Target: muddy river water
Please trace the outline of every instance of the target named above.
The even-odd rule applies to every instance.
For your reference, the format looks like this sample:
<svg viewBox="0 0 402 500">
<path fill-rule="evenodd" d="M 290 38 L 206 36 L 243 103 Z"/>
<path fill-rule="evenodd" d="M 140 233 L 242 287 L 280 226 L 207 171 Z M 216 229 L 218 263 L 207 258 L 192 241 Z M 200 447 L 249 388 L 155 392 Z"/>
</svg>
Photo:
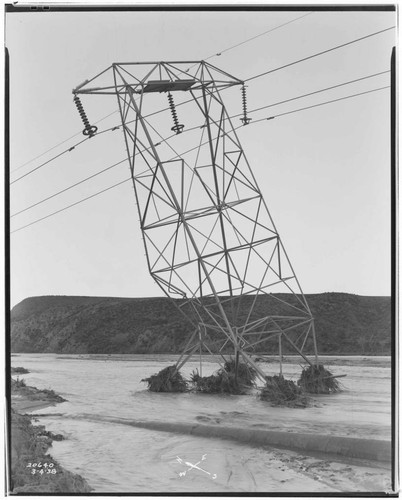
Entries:
<svg viewBox="0 0 402 500">
<path fill-rule="evenodd" d="M 384 491 L 390 487 L 390 470 L 369 464 L 334 463 L 260 445 L 176 433 L 162 432 L 135 427 L 135 422 L 148 420 L 168 422 L 195 423 L 346 436 L 386 440 L 391 440 L 391 370 L 389 357 L 329 357 L 322 360 L 334 374 L 347 374 L 341 380 L 344 390 L 340 394 L 315 397 L 315 406 L 304 409 L 275 408 L 257 399 L 255 395 L 243 396 L 218 396 L 189 393 L 181 394 L 160 394 L 148 392 L 142 379 L 175 362 L 175 355 L 85 355 L 19 354 L 12 357 L 12 366 L 23 366 L 31 371 L 23 377 L 27 384 L 42 389 L 52 389 L 69 401 L 35 412 L 47 429 L 65 435 L 66 440 L 54 443 L 50 453 L 66 468 L 85 477 L 94 491 L 115 493 L 166 492 L 319 492 L 342 491 Z M 289 357 L 283 366 L 285 378 L 298 379 L 302 367 Z M 219 367 L 212 358 L 203 363 L 203 375 L 209 375 Z M 260 365 L 267 374 L 278 374 L 278 363 L 274 361 Z M 185 365 L 183 372 L 186 376 L 200 365 L 195 361 Z"/>
</svg>

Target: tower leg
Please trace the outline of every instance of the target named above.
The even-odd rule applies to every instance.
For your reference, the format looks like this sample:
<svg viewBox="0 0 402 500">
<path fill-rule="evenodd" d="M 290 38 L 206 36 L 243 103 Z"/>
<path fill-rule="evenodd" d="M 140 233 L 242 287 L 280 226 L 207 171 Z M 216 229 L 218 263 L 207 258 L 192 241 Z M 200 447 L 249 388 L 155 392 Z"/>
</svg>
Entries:
<svg viewBox="0 0 402 500">
<path fill-rule="evenodd" d="M 177 367 L 181 366 L 181 362 L 189 348 L 190 348 L 191 344 L 193 341 L 198 331 L 199 330 L 194 330 L 184 349 L 177 362 L 176 361 L 176 365 L 177 371 L 179 368 Z"/>
<path fill-rule="evenodd" d="M 312 330 L 312 334 L 314 346 L 315 362 L 316 366 L 317 365 L 319 364 L 318 359 L 318 354 L 316 338 L 314 321 L 313 319 L 311 324 Z"/>
<path fill-rule="evenodd" d="M 198 330 L 199 332 L 199 357 L 200 371 L 199 371 L 201 378 L 202 376 L 202 333 L 200 325 Z M 204 327 L 203 327 L 204 329 L 206 328 Z"/>
<path fill-rule="evenodd" d="M 238 331 L 236 327 L 234 328 L 235 336 L 234 352 L 235 354 L 235 381 L 237 385 L 238 379 L 238 372 L 239 360 L 238 341 Z"/>
<path fill-rule="evenodd" d="M 262 381 L 266 382 L 266 376 L 262 369 L 256 365 L 256 364 L 243 350 L 239 350 L 239 352 L 247 363 L 254 368 L 258 375 Z"/>
</svg>

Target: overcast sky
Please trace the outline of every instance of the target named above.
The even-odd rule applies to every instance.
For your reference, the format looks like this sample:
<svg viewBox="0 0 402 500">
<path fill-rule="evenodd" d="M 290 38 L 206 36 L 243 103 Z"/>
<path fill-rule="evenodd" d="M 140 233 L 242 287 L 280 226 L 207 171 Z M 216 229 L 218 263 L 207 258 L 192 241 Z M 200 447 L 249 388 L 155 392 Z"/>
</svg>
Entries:
<svg viewBox="0 0 402 500">
<path fill-rule="evenodd" d="M 270 12 L 159 12 L 155 10 L 147 12 L 127 12 L 11 13 L 6 16 L 6 44 L 10 54 L 10 103 L 11 177 L 13 181 L 84 138 L 80 119 L 72 99 L 72 88 L 116 62 L 200 60 L 222 52 L 208 61 L 242 80 L 396 24 L 394 12 L 316 12 L 225 52 L 230 47 L 306 14 L 300 11 Z M 305 293 L 344 292 L 366 295 L 390 295 L 390 93 L 387 89 L 239 128 L 239 138 Z M 11 235 L 11 300 L 12 306 L 27 297 L 42 295 L 79 295 L 137 297 L 163 294 L 148 274 L 132 186 L 129 182 Z M 248 82 L 248 109 L 256 108 L 388 70 L 396 30 L 392 30 Z M 11 210 L 13 214 L 125 158 L 125 144 L 121 130 L 97 136 L 11 185 Z M 12 231 L 129 177 L 127 160 L 116 167 L 11 219 Z M 390 85 L 389 73 L 251 114 L 253 121 L 357 93 Z M 116 98 L 84 96 L 82 100 L 91 123 L 113 113 L 98 124 L 100 130 L 119 124 Z M 227 93 L 228 112 L 233 115 L 241 111 L 241 94 L 237 87 Z M 79 134 L 34 161 L 30 160 L 75 134 Z"/>
</svg>

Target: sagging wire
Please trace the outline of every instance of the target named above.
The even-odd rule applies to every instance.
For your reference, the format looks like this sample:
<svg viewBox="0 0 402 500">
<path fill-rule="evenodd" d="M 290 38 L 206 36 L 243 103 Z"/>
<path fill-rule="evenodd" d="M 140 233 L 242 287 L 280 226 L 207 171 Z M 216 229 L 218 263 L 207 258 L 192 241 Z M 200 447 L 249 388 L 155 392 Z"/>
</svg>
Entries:
<svg viewBox="0 0 402 500">
<path fill-rule="evenodd" d="M 260 122 L 296 113 L 321 106 L 357 97 L 362 95 L 366 95 L 374 92 L 384 90 L 390 88 L 390 86 L 386 86 L 363 92 L 324 102 L 287 112 L 257 120 L 252 123 L 253 125 Z M 11 234 L 19 231 L 35 224 L 41 221 L 66 210 L 78 204 L 93 198 L 122 184 L 133 179 L 130 176 L 130 178 L 108 187 L 74 203 L 45 216 L 35 220 L 30 223 L 20 227 L 13 231 L 11 231 Z M 190 149 L 180 154 L 182 156 L 208 143 L 206 142 Z M 234 128 L 235 131 L 244 125 L 240 125 Z"/>
</svg>

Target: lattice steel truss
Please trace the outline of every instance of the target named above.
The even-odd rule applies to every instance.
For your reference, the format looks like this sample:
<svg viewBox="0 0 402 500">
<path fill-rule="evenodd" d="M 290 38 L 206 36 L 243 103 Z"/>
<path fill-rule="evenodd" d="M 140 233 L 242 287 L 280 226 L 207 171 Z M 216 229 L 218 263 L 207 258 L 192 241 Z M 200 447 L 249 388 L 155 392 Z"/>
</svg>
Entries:
<svg viewBox="0 0 402 500">
<path fill-rule="evenodd" d="M 73 90 L 74 94 L 109 94 L 117 97 L 150 274 L 167 296 L 182 299 L 175 302 L 195 327 L 177 364 L 178 370 L 195 353 L 223 354 L 231 345 L 231 351 L 255 368 L 262 379 L 266 376 L 249 355 L 257 347 L 275 339 L 275 349 L 281 353 L 282 340 L 311 364 L 304 352 L 307 345 L 313 348 L 318 363 L 313 317 L 272 218 L 248 163 L 232 122 L 221 97 L 221 92 L 229 87 L 243 85 L 242 81 L 207 63 L 191 62 L 116 63 L 96 77 Z M 89 87 L 94 79 L 102 83 L 97 87 Z M 172 112 L 173 123 L 169 114 L 167 104 Z"/>
</svg>

